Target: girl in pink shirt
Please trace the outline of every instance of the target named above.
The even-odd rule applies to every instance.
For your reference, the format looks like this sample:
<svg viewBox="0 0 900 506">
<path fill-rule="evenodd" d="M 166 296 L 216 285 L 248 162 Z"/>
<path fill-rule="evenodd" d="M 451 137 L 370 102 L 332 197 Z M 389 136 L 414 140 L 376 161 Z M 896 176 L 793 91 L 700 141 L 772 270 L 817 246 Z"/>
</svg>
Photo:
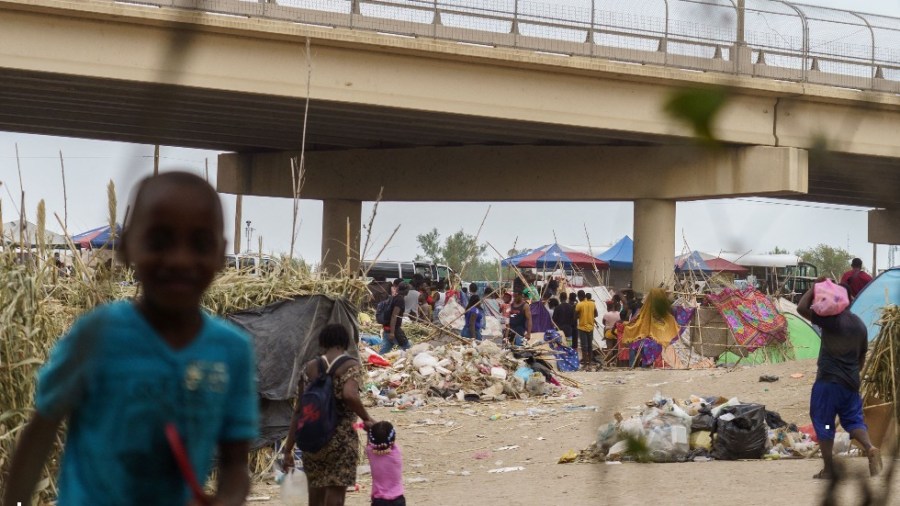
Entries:
<svg viewBox="0 0 900 506">
<path fill-rule="evenodd" d="M 371 469 L 372 483 L 372 506 L 406 506 L 402 476 L 402 454 L 399 446 L 395 444 L 396 433 L 393 426 L 388 422 L 382 421 L 374 424 L 369 431 L 366 452 Z"/>
</svg>

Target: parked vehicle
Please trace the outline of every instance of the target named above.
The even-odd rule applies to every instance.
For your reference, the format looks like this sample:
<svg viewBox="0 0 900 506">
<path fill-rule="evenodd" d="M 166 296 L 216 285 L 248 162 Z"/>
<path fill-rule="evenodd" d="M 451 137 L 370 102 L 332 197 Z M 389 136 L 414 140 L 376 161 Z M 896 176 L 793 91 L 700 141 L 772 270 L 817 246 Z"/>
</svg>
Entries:
<svg viewBox="0 0 900 506">
<path fill-rule="evenodd" d="M 787 278 L 782 288 L 783 296 L 796 303 L 804 293 L 812 287 L 818 277 L 818 270 L 816 266 L 805 262 L 800 262 L 795 266 L 791 266 L 787 267 L 785 274 Z"/>
<path fill-rule="evenodd" d="M 363 261 L 362 266 L 362 271 L 368 277 L 378 281 L 392 281 L 399 278 L 409 282 L 415 274 L 420 274 L 427 279 L 436 280 L 448 280 L 453 272 L 448 266 L 424 262 L 415 262 L 409 261 L 405 262 L 388 260 L 382 261 L 380 260 L 375 262 L 369 261 Z"/>
<path fill-rule="evenodd" d="M 274 271 L 277 265 L 277 261 L 266 255 L 242 254 L 226 254 L 225 259 L 225 269 L 231 269 L 238 270 L 251 275 L 260 275 L 260 274 Z"/>
</svg>

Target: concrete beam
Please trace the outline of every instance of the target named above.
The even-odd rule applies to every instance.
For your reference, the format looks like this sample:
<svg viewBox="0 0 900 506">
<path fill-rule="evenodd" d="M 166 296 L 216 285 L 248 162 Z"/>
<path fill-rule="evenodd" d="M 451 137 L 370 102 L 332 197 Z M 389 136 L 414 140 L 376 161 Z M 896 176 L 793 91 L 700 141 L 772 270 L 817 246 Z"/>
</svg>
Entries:
<svg viewBox="0 0 900 506">
<path fill-rule="evenodd" d="M 321 257 L 321 263 L 327 273 L 338 274 L 345 270 L 351 273 L 357 272 L 359 268 L 360 252 L 361 201 L 333 199 L 326 199 L 323 203 L 323 219 Z"/>
<path fill-rule="evenodd" d="M 868 239 L 870 243 L 877 244 L 900 245 L 900 209 L 891 209 L 887 210 L 873 210 L 868 213 Z"/>
<path fill-rule="evenodd" d="M 726 143 L 807 148 L 818 134 L 853 141 L 837 143 L 832 149 L 860 155 L 900 157 L 900 147 L 894 135 L 900 100 L 894 93 L 864 93 L 828 86 L 735 76 L 717 72 L 693 72 L 653 65 L 633 65 L 596 58 L 551 56 L 533 51 L 475 46 L 425 38 L 394 37 L 373 32 L 313 27 L 294 22 L 209 14 L 177 9 L 154 9 L 120 3 L 79 0 L 0 0 L 0 68 L 40 74 L 57 84 L 58 95 L 37 126 L 28 123 L 29 130 L 47 133 L 57 125 L 56 111 L 77 101 L 64 78 L 80 78 L 104 87 L 104 93 L 126 92 L 143 84 L 176 86 L 166 93 L 189 93 L 199 105 L 210 99 L 205 89 L 303 101 L 306 95 L 307 65 L 303 48 L 310 39 L 316 55 L 309 88 L 312 100 L 440 114 L 465 115 L 514 122 L 538 123 L 549 131 L 561 127 L 589 128 L 608 138 L 654 140 L 693 137 L 691 129 L 664 112 L 674 86 L 726 86 L 732 91 L 714 126 L 716 134 Z M 108 138 L 135 114 L 128 106 L 112 113 L 85 117 L 84 121 L 98 123 L 90 132 L 93 137 Z M 261 14 L 260 4 L 232 2 L 245 15 Z M 28 102 L 29 90 L 17 90 L 16 102 Z M 51 132 L 71 136 L 74 128 Z M 656 52 L 660 58 L 681 58 Z M 716 69 L 724 62 L 710 59 Z M 253 147 L 265 148 L 263 140 Z"/>
<path fill-rule="evenodd" d="M 321 199 L 374 200 L 383 186 L 383 201 L 614 201 L 644 199 L 688 200 L 748 195 L 766 195 L 781 196 L 806 193 L 808 189 L 807 151 L 794 148 L 755 147 L 727 148 L 716 151 L 690 146 L 614 147 L 467 146 L 463 147 L 333 151 L 306 153 L 306 172 L 302 198 Z M 251 154 L 225 154 L 218 156 L 218 190 L 227 193 L 283 197 L 291 197 L 290 157 L 299 156 L 295 151 Z"/>
</svg>

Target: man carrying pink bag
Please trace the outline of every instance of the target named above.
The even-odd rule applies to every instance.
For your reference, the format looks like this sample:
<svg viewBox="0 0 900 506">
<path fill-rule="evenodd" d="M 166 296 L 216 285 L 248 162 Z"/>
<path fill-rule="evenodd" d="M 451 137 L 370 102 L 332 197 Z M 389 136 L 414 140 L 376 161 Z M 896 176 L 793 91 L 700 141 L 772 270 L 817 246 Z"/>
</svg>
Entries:
<svg viewBox="0 0 900 506">
<path fill-rule="evenodd" d="M 860 393 L 860 377 L 868 347 L 867 328 L 858 316 L 849 311 L 849 298 L 847 288 L 822 277 L 798 302 L 798 312 L 821 328 L 821 346 L 817 364 L 818 369 L 810 400 L 810 416 L 820 445 L 824 467 L 814 478 L 829 479 L 834 476 L 833 449 L 836 431 L 835 422 L 838 416 L 843 428 L 862 445 L 868 456 L 870 473 L 873 477 L 880 472 L 882 465 L 879 450 L 871 444 L 863 417 L 863 405 Z"/>
</svg>

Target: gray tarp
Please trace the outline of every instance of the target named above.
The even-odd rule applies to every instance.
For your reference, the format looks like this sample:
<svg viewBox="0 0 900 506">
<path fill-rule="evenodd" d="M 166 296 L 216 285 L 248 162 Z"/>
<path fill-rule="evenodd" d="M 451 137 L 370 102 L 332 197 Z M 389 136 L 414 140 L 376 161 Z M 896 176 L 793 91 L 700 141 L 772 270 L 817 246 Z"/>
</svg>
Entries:
<svg viewBox="0 0 900 506">
<path fill-rule="evenodd" d="M 285 436 L 290 422 L 292 401 L 296 395 L 296 388 L 303 366 L 321 353 L 318 344 L 318 333 L 326 324 L 337 323 L 342 324 L 350 331 L 353 338 L 348 353 L 358 358 L 357 343 L 359 339 L 357 316 L 358 310 L 343 298 L 337 300 L 321 295 L 305 296 L 231 314 L 227 318 L 244 329 L 253 337 L 257 364 L 258 393 L 261 399 L 261 439 L 255 446 L 271 443 Z"/>
</svg>

